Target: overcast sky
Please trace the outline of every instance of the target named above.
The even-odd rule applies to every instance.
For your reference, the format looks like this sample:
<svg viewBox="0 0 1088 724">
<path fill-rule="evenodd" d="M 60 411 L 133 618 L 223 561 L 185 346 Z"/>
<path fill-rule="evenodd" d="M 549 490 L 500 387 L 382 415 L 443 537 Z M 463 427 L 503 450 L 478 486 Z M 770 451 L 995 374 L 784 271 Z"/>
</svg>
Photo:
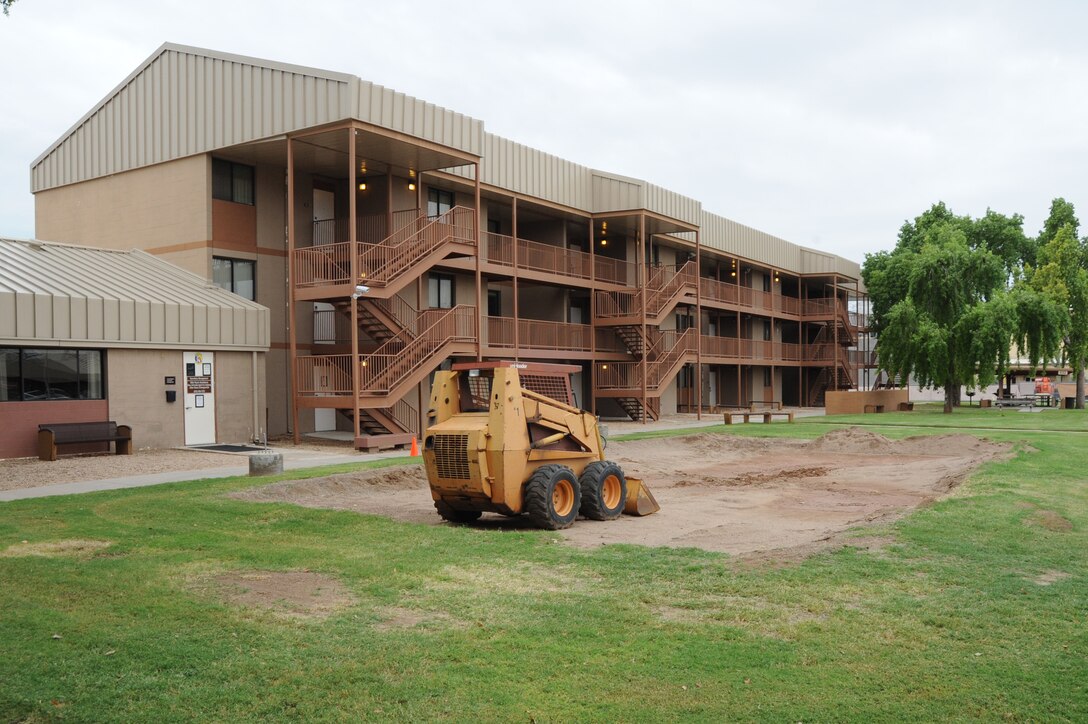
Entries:
<svg viewBox="0 0 1088 724">
<path fill-rule="evenodd" d="M 865 253 L 892 247 L 900 224 L 942 199 L 958 213 L 1021 212 L 1029 234 L 1038 232 L 1054 196 L 1063 196 L 1088 214 L 1085 172 L 1088 155 L 1088 2 L 1063 2 L 681 1 L 400 2 L 302 2 L 18 0 L 0 23 L 0 236 L 31 237 L 34 233 L 29 164 L 165 41 L 350 73 L 480 119 L 488 131 L 591 167 L 643 179 L 700 200 L 704 208 L 789 240 L 862 261 Z"/>
</svg>

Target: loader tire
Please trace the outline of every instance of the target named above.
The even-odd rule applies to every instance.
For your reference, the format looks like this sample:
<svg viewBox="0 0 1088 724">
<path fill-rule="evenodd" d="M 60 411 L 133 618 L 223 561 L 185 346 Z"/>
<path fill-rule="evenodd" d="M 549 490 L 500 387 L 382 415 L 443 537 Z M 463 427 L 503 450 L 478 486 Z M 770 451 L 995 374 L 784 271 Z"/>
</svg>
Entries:
<svg viewBox="0 0 1088 724">
<path fill-rule="evenodd" d="M 475 510 L 460 510 L 452 507 L 443 500 L 436 500 L 434 504 L 437 511 L 441 518 L 452 523 L 461 524 L 470 523 L 475 521 L 481 517 L 481 511 Z"/>
<path fill-rule="evenodd" d="M 626 480 L 622 469 L 614 463 L 606 461 L 598 461 L 588 464 L 580 477 L 581 497 L 580 513 L 589 519 L 603 521 L 615 519 L 623 512 L 627 495 Z"/>
<path fill-rule="evenodd" d="M 548 530 L 557 530 L 569 527 L 575 520 L 579 512 L 580 504 L 580 486 L 571 468 L 561 465 L 553 464 L 543 466 L 535 471 L 525 485 L 524 498 L 524 508 L 530 521 L 536 526 Z"/>
</svg>

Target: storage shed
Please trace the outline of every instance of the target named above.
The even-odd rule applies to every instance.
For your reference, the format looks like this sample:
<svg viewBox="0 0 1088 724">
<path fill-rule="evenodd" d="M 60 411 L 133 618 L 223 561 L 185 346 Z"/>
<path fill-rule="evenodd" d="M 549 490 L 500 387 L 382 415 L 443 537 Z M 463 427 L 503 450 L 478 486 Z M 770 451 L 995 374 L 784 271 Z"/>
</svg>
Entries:
<svg viewBox="0 0 1088 724">
<path fill-rule="evenodd" d="M 0 239 L 0 457 L 34 456 L 38 424 L 111 420 L 131 426 L 135 449 L 245 441 L 259 438 L 265 429 L 265 355 L 269 348 L 269 310 L 143 251 L 119 251 L 31 240 Z"/>
</svg>

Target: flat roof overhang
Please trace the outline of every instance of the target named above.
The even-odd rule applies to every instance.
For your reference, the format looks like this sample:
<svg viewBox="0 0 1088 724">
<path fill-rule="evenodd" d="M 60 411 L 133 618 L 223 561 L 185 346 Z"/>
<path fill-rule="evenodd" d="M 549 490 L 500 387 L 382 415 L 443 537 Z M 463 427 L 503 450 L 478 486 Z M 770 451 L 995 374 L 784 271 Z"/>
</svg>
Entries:
<svg viewBox="0 0 1088 724">
<path fill-rule="evenodd" d="M 288 138 L 293 140 L 294 164 L 297 169 L 332 178 L 340 178 L 348 175 L 347 156 L 349 152 L 350 130 L 356 133 L 356 158 L 365 162 L 365 173 L 377 175 L 392 174 L 408 177 L 415 173 L 460 167 L 478 163 L 480 157 L 425 140 L 356 120 L 352 120 L 221 149 L 215 155 L 244 162 L 286 166 Z M 351 167 L 356 173 L 361 169 L 353 163 Z"/>
</svg>

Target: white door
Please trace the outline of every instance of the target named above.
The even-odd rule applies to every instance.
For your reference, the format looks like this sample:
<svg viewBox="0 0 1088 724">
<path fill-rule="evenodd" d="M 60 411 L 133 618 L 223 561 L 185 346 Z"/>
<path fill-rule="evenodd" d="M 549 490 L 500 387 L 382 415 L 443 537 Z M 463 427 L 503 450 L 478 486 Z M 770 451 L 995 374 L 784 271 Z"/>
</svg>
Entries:
<svg viewBox="0 0 1088 724">
<path fill-rule="evenodd" d="M 185 445 L 213 444 L 216 442 L 216 423 L 214 393 L 214 354 L 210 352 L 185 352 L 183 356 L 184 362 L 183 380 L 184 388 L 184 413 Z"/>
<path fill-rule="evenodd" d="M 314 189 L 313 196 L 314 245 L 330 243 L 337 241 L 335 237 L 335 196 L 333 192 L 319 189 Z"/>
</svg>

